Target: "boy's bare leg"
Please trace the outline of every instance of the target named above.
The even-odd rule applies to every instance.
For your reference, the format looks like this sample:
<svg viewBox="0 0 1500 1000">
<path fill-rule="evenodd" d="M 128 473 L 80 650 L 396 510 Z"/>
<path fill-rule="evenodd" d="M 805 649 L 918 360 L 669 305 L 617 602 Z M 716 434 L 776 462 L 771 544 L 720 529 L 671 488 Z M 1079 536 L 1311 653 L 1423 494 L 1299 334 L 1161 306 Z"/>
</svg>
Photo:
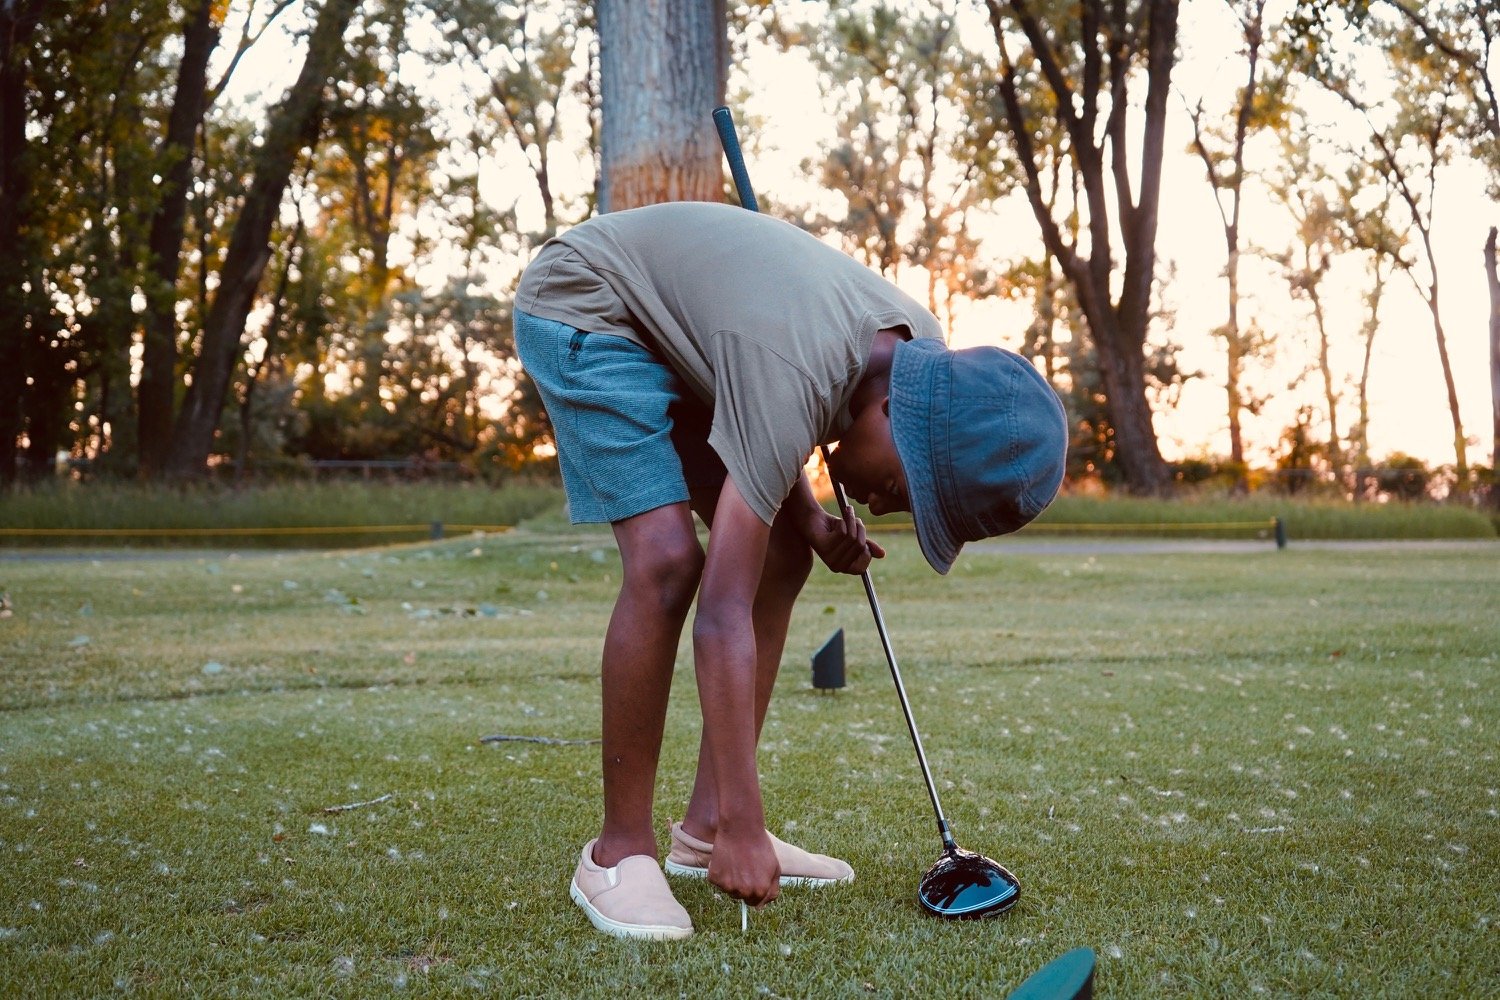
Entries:
<svg viewBox="0 0 1500 1000">
<path fill-rule="evenodd" d="M 608 868 L 637 853 L 657 857 L 657 844 L 652 815 L 655 781 L 676 652 L 685 619 L 698 585 L 704 559 L 688 504 L 680 503 L 647 512 L 613 525 L 624 568 L 622 584 L 605 638 L 602 668 L 602 752 L 604 803 L 604 826 L 594 850 L 594 862 Z"/>
<path fill-rule="evenodd" d="M 810 548 L 787 519 L 778 518 L 773 527 L 765 567 L 753 610 L 757 658 L 755 711 L 756 735 L 758 741 L 778 672 L 795 603 L 811 570 L 813 558 Z M 693 791 L 683 821 L 685 831 L 696 838 L 712 842 L 717 830 L 717 796 L 706 742 L 700 739 L 700 753 Z M 704 510 L 695 497 L 694 509 Z"/>
</svg>

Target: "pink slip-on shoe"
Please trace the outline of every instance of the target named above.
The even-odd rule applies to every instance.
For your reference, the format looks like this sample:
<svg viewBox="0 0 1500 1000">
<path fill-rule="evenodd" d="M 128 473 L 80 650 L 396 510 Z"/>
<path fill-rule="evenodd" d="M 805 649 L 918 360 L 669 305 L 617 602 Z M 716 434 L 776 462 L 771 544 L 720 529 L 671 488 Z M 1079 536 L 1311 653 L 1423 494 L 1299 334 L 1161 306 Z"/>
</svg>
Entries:
<svg viewBox="0 0 1500 1000">
<path fill-rule="evenodd" d="M 821 854 L 814 854 L 780 840 L 769 833 L 781 868 L 781 886 L 810 886 L 817 887 L 852 882 L 855 876 L 852 868 L 844 861 Z M 684 833 L 680 823 L 672 823 L 670 829 L 672 846 L 665 863 L 667 874 L 692 877 L 706 877 L 714 845 Z"/>
<path fill-rule="evenodd" d="M 585 912 L 596 929 L 618 937 L 654 940 L 673 940 L 689 938 L 693 933 L 692 922 L 687 912 L 676 900 L 654 857 L 639 854 L 626 857 L 615 866 L 606 868 L 593 862 L 592 851 L 596 841 L 590 841 L 584 848 L 570 888 L 570 896 Z"/>
</svg>

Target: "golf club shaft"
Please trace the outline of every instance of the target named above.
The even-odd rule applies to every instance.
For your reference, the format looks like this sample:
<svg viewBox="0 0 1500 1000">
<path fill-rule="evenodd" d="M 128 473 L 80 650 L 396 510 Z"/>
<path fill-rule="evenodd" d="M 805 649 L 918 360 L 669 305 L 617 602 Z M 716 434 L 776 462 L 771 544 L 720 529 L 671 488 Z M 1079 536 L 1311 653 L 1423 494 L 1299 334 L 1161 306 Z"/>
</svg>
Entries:
<svg viewBox="0 0 1500 1000">
<path fill-rule="evenodd" d="M 866 569 L 861 578 L 877 630 L 936 818 L 940 835 L 945 848 L 951 851 L 957 848 L 941 806 L 938 794 L 912 712 L 870 573 Z M 753 192 L 730 111 L 726 106 L 714 109 L 713 118 L 731 173 L 741 205 L 752 211 L 758 211 L 758 202 Z M 820 446 L 825 466 L 828 470 L 841 515 L 851 507 L 842 484 L 833 479 L 828 447 Z"/>
</svg>

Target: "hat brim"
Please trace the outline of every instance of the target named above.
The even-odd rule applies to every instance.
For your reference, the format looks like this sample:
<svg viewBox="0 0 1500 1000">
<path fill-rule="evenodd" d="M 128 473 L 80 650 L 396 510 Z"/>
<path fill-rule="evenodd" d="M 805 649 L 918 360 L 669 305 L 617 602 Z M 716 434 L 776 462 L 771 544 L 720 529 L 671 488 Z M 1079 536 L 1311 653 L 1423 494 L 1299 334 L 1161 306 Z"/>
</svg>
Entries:
<svg viewBox="0 0 1500 1000">
<path fill-rule="evenodd" d="M 925 558 L 937 573 L 947 575 L 962 546 L 952 526 L 947 524 L 934 475 L 940 456 L 936 453 L 948 436 L 930 410 L 934 400 L 946 398 L 947 347 L 936 338 L 899 342 L 893 358 L 890 385 L 890 420 L 893 438 L 904 475 L 918 541 Z"/>
</svg>

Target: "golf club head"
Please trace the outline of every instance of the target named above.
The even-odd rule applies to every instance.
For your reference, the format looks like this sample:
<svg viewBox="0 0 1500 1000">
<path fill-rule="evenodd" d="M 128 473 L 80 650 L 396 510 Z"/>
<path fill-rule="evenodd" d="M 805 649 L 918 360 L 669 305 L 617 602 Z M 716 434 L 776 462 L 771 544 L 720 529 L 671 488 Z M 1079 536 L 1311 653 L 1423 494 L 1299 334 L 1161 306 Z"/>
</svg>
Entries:
<svg viewBox="0 0 1500 1000">
<path fill-rule="evenodd" d="M 955 847 L 947 849 L 921 879 L 918 891 L 919 901 L 929 913 L 948 918 L 976 918 L 1001 914 L 1013 907 L 1020 898 L 1020 882 L 1015 876 L 995 861 L 982 855 Z"/>
</svg>

